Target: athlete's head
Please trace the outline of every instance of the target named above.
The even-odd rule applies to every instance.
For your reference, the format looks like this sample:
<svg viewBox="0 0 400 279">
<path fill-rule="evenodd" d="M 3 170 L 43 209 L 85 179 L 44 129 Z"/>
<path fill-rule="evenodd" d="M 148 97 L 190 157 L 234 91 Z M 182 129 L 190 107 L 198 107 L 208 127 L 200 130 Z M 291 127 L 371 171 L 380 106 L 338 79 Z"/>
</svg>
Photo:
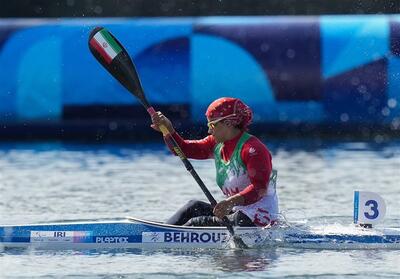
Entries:
<svg viewBox="0 0 400 279">
<path fill-rule="evenodd" d="M 208 120 L 209 127 L 214 125 L 219 122 L 223 122 L 224 123 L 240 129 L 241 130 L 247 130 L 247 127 L 251 124 L 252 116 L 252 112 L 250 108 L 239 99 L 235 98 L 228 97 L 224 97 L 216 100 L 211 103 L 208 108 L 206 112 L 206 116 Z"/>
</svg>

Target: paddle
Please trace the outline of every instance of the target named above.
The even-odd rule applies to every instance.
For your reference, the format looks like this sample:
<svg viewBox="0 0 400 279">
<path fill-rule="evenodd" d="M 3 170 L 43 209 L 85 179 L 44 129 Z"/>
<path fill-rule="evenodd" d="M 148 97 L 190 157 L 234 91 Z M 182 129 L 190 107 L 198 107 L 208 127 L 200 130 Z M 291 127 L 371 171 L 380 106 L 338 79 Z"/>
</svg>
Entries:
<svg viewBox="0 0 400 279">
<path fill-rule="evenodd" d="M 96 27 L 91 33 L 89 37 L 89 48 L 94 56 L 103 66 L 110 73 L 130 92 L 137 98 L 146 109 L 149 114 L 152 115 L 156 113 L 155 109 L 150 105 L 145 96 L 138 74 L 132 61 L 126 50 L 112 34 L 102 27 Z M 173 149 L 180 158 L 188 171 L 189 171 L 200 187 L 213 207 L 218 204 L 203 182 L 179 146 L 166 127 L 162 125 L 159 128 L 165 137 L 167 142 Z M 239 236 L 235 235 L 234 230 L 226 216 L 223 219 L 224 224 L 233 238 L 235 245 L 240 248 L 247 248 L 247 246 Z"/>
</svg>

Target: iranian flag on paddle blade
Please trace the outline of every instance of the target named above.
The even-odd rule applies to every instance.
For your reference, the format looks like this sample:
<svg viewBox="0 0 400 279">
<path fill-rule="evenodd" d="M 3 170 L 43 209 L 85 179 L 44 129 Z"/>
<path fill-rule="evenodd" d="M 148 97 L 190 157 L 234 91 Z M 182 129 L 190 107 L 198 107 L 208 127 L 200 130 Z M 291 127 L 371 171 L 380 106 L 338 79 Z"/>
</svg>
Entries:
<svg viewBox="0 0 400 279">
<path fill-rule="evenodd" d="M 115 40 L 106 29 L 102 29 L 94 35 L 90 41 L 90 45 L 97 51 L 109 65 L 112 61 L 122 50 L 121 48 Z"/>
</svg>

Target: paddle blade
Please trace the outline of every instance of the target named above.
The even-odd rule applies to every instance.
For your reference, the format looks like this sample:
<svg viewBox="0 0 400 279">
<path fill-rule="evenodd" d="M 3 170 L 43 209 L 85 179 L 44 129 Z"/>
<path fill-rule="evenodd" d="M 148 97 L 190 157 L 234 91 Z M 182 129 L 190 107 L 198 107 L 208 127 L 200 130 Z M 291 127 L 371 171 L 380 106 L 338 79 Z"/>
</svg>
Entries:
<svg viewBox="0 0 400 279">
<path fill-rule="evenodd" d="M 109 31 L 102 27 L 96 27 L 89 35 L 88 45 L 91 52 L 101 65 L 110 73 L 127 89 L 136 97 L 138 98 L 147 109 L 149 105 L 145 97 L 144 93 L 138 74 L 132 61 L 128 53 L 122 45 Z"/>
</svg>

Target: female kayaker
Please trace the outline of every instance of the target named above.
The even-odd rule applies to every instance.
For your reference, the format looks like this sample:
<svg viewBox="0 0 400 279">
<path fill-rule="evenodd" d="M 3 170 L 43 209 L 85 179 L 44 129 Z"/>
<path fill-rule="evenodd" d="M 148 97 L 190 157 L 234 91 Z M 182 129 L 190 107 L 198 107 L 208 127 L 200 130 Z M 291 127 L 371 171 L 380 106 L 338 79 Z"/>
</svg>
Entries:
<svg viewBox="0 0 400 279">
<path fill-rule="evenodd" d="M 214 158 L 217 172 L 216 180 L 218 185 L 227 198 L 219 202 L 214 208 L 208 203 L 196 200 L 190 201 L 174 214 L 167 222 L 168 224 L 194 226 L 223 226 L 221 219 L 226 215 L 233 226 L 265 226 L 273 224 L 277 218 L 279 210 L 276 189 L 276 172 L 272 170 L 272 159 L 269 150 L 259 139 L 247 132 L 252 119 L 252 110 L 238 98 L 225 97 L 216 100 L 210 104 L 206 112 L 208 131 L 209 135 L 201 140 L 185 140 L 176 132 L 170 120 L 159 111 L 152 118 L 152 128 L 159 131 L 158 126 L 163 125 L 167 128 L 186 156 L 193 159 L 205 159 Z"/>
</svg>

